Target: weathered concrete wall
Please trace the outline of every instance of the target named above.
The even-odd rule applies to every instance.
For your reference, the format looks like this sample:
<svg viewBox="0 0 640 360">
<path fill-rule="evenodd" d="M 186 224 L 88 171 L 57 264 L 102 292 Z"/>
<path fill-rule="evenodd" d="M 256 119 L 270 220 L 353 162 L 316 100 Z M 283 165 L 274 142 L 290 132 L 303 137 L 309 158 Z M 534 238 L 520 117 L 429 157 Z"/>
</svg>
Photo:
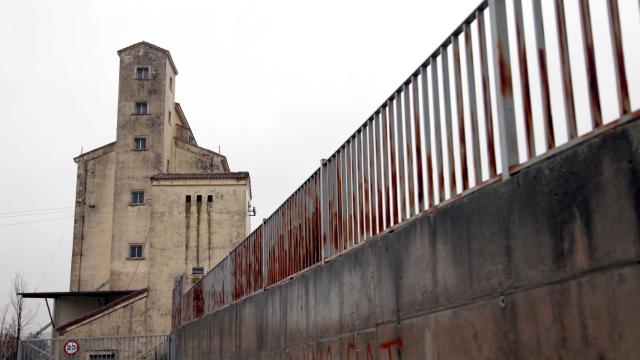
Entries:
<svg viewBox="0 0 640 360">
<path fill-rule="evenodd" d="M 147 287 L 147 263 L 143 260 L 132 260 L 128 258 L 129 243 L 145 243 L 149 234 L 151 212 L 149 195 L 151 191 L 149 177 L 166 171 L 165 135 L 168 125 L 165 112 L 167 107 L 165 94 L 168 81 L 167 66 L 168 58 L 162 51 L 146 45 L 142 45 L 119 52 L 120 60 L 116 152 L 115 182 L 110 274 L 110 290 L 140 289 Z M 132 149 L 135 136 L 146 136 L 147 149 L 140 151 Z M 131 195 L 132 191 L 145 191 L 145 204 L 138 205 L 132 204 Z M 149 80 L 136 79 L 135 75 L 137 66 L 149 66 Z M 146 101 L 148 105 L 148 114 L 135 114 L 135 105 L 136 101 Z M 132 281 L 132 273 L 136 274 Z"/>
<path fill-rule="evenodd" d="M 73 320 L 77 319 L 86 314 L 99 308 L 105 304 L 101 302 L 104 300 L 96 297 L 90 297 L 74 296 L 72 297 L 66 297 L 62 299 L 54 299 L 54 305 L 53 316 L 56 324 L 64 324 Z"/>
<path fill-rule="evenodd" d="M 115 307 L 101 314 L 95 318 L 91 318 L 86 321 L 73 326 L 66 330 L 62 337 L 69 338 L 80 337 L 103 336 L 108 333 L 110 336 L 127 335 L 139 335 L 148 334 L 145 324 L 147 295 L 143 295 L 139 297 Z"/>
<path fill-rule="evenodd" d="M 249 185 L 248 180 L 224 179 L 210 180 L 165 180 L 152 182 L 152 194 L 154 199 L 152 223 L 153 232 L 151 236 L 149 251 L 150 256 L 149 265 L 148 326 L 148 333 L 169 333 L 171 329 L 171 318 L 172 292 L 176 279 L 184 273 L 190 276 L 193 267 L 202 266 L 206 272 L 214 266 L 248 235 L 246 230 L 249 219 L 247 214 L 248 192 Z M 186 202 L 186 195 L 191 196 L 191 202 Z M 208 202 L 208 195 L 212 195 L 212 202 Z M 201 196 L 201 202 L 197 201 L 197 195 Z"/>
<path fill-rule="evenodd" d="M 204 173 L 221 172 L 225 171 L 223 164 L 224 157 L 212 151 L 188 144 L 180 140 L 176 139 L 175 142 L 175 168 L 173 171 L 176 173 Z"/>
<path fill-rule="evenodd" d="M 94 290 L 110 278 L 110 260 L 112 228 L 114 188 L 115 160 L 115 143 L 76 159 L 78 164 L 77 175 L 77 185 L 75 210 L 73 248 L 70 283 L 70 290 L 74 291 L 85 290 Z"/>
<path fill-rule="evenodd" d="M 416 219 L 290 281 L 257 294 L 177 330 L 178 352 L 183 359 L 211 358 L 274 359 L 560 359 L 637 359 L 640 333 L 640 120 L 620 126 L 524 169 L 508 180 L 494 183 Z"/>
</svg>

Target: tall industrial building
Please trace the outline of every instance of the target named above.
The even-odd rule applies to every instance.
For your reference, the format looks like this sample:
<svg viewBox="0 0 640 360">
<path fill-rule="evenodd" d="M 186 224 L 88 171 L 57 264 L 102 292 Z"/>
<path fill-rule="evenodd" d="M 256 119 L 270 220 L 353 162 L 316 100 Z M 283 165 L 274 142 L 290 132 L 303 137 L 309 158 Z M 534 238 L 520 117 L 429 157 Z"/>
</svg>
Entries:
<svg viewBox="0 0 640 360">
<path fill-rule="evenodd" d="M 77 176 L 73 249 L 69 292 L 27 293 L 25 297 L 54 298 L 55 302 L 52 318 L 55 328 L 55 336 L 101 336 L 169 333 L 171 325 L 171 295 L 175 281 L 183 274 L 195 278 L 212 267 L 249 233 L 251 192 L 248 172 L 231 172 L 226 158 L 220 154 L 199 146 L 179 103 L 175 102 L 177 69 L 169 51 L 146 42 L 140 42 L 118 51 L 120 60 L 116 141 L 75 157 Z"/>
</svg>

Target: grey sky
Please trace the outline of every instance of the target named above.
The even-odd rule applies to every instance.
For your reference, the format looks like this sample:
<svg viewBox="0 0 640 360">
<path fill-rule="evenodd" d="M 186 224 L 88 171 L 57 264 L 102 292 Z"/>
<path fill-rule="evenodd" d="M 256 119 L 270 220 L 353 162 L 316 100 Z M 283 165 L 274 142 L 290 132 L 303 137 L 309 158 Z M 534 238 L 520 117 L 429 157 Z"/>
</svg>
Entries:
<svg viewBox="0 0 640 360">
<path fill-rule="evenodd" d="M 227 156 L 232 170 L 250 170 L 257 217 L 253 218 L 253 226 L 273 211 L 319 164 L 320 159 L 331 154 L 481 1 L 477 0 L 435 1 L 420 0 L 386 1 L 195 1 L 6 1 L 0 14 L 0 120 L 2 127 L 0 168 L 3 174 L 0 199 L 0 304 L 4 303 L 14 272 L 22 272 L 33 290 L 38 283 L 40 291 L 68 291 L 76 167 L 71 158 L 81 153 L 115 140 L 118 58 L 115 51 L 144 39 L 171 51 L 179 71 L 176 81 L 176 100 L 181 103 L 200 146 L 222 151 Z M 18 210 L 57 209 L 38 216 L 19 216 Z M 640 83 L 637 70 L 630 79 L 632 86 Z M 46 311 L 41 307 L 39 322 L 47 321 Z M 637 13 L 637 1 L 625 0 Z M 639 101 L 636 91 L 632 102 L 637 108 Z M 638 39 L 629 39 L 638 50 Z M 16 224 L 44 219 L 52 221 Z"/>
</svg>

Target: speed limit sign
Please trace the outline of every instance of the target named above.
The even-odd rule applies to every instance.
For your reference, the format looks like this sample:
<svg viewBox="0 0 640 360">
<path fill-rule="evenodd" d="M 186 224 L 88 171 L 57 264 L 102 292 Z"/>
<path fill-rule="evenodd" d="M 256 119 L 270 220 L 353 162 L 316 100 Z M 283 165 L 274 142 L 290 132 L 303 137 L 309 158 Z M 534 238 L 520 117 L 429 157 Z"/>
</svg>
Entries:
<svg viewBox="0 0 640 360">
<path fill-rule="evenodd" d="M 65 354 L 70 356 L 75 355 L 78 353 L 80 347 L 79 346 L 78 342 L 74 340 L 68 340 L 64 345 L 64 350 Z"/>
</svg>

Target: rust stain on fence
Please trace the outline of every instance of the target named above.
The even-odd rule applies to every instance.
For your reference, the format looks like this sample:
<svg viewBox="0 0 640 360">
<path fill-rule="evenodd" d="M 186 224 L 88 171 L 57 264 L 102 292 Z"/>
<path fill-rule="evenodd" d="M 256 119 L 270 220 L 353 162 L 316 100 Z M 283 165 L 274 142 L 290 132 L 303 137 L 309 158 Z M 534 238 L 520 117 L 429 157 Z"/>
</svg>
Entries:
<svg viewBox="0 0 640 360">
<path fill-rule="evenodd" d="M 535 155 L 534 123 L 538 120 L 545 133 L 546 150 L 556 146 L 551 107 L 550 91 L 541 1 L 533 1 L 532 22 L 534 26 L 540 89 L 529 87 L 523 12 L 518 0 L 515 4 L 515 25 L 519 72 L 525 127 L 525 139 L 518 139 L 513 108 L 512 70 L 508 52 L 509 40 L 505 3 L 500 0 L 482 2 L 452 33 L 383 103 L 310 177 L 245 239 L 190 289 L 185 291 L 186 275 L 182 276 L 173 291 L 172 326 L 175 328 L 290 278 L 299 273 L 341 254 L 350 248 L 423 212 L 434 211 L 443 202 L 457 195 L 456 177 L 460 176 L 462 190 L 481 187 L 497 180 L 496 146 L 501 145 L 503 159 L 508 156 L 508 171 L 522 167 L 517 158 L 518 145 L 527 146 L 527 162 Z M 587 0 L 579 1 L 586 75 L 589 91 L 592 129 L 607 129 L 610 124 L 603 126 L 590 12 Z M 607 0 L 609 23 L 608 31 L 612 42 L 618 106 L 623 116 L 633 115 L 630 107 L 617 0 Z M 557 32 L 563 73 L 575 70 L 569 62 L 563 0 L 555 0 Z M 569 104 L 566 115 L 569 138 L 576 135 L 570 74 L 566 73 L 563 78 L 564 102 Z M 470 185 L 465 116 L 467 110 L 469 114 L 475 183 Z M 493 68 L 489 68 L 489 56 L 484 13 L 486 9 L 493 10 L 491 18 Z M 185 266 L 189 257 L 191 202 L 185 202 Z M 532 90 L 542 103 L 541 119 L 532 117 L 530 98 Z M 452 105 L 456 108 L 459 145 L 453 143 Z M 450 88 L 448 52 L 452 46 L 454 89 Z M 479 64 L 481 90 L 476 93 L 474 61 Z M 484 115 L 484 139 L 480 139 L 478 114 Z M 463 96 L 463 61 L 466 67 L 467 101 Z M 473 22 L 477 23 L 477 44 L 473 43 L 471 34 Z M 460 57 L 459 40 L 464 35 L 464 57 Z M 486 145 L 484 158 L 480 155 L 481 141 Z M 492 99 L 498 103 L 496 117 L 492 108 Z M 483 169 L 487 169 L 489 181 L 483 181 Z M 494 135 L 494 120 L 501 131 Z M 456 171 L 456 158 L 460 164 L 460 175 Z M 494 83 L 490 83 L 490 71 L 495 77 Z M 483 112 L 476 107 L 478 103 L 483 104 Z M 423 164 L 423 139 L 426 160 Z M 452 89 L 455 93 L 454 105 L 451 98 Z M 448 181 L 445 185 L 445 173 L 448 169 Z M 195 237 L 199 244 L 199 229 Z"/>
</svg>

